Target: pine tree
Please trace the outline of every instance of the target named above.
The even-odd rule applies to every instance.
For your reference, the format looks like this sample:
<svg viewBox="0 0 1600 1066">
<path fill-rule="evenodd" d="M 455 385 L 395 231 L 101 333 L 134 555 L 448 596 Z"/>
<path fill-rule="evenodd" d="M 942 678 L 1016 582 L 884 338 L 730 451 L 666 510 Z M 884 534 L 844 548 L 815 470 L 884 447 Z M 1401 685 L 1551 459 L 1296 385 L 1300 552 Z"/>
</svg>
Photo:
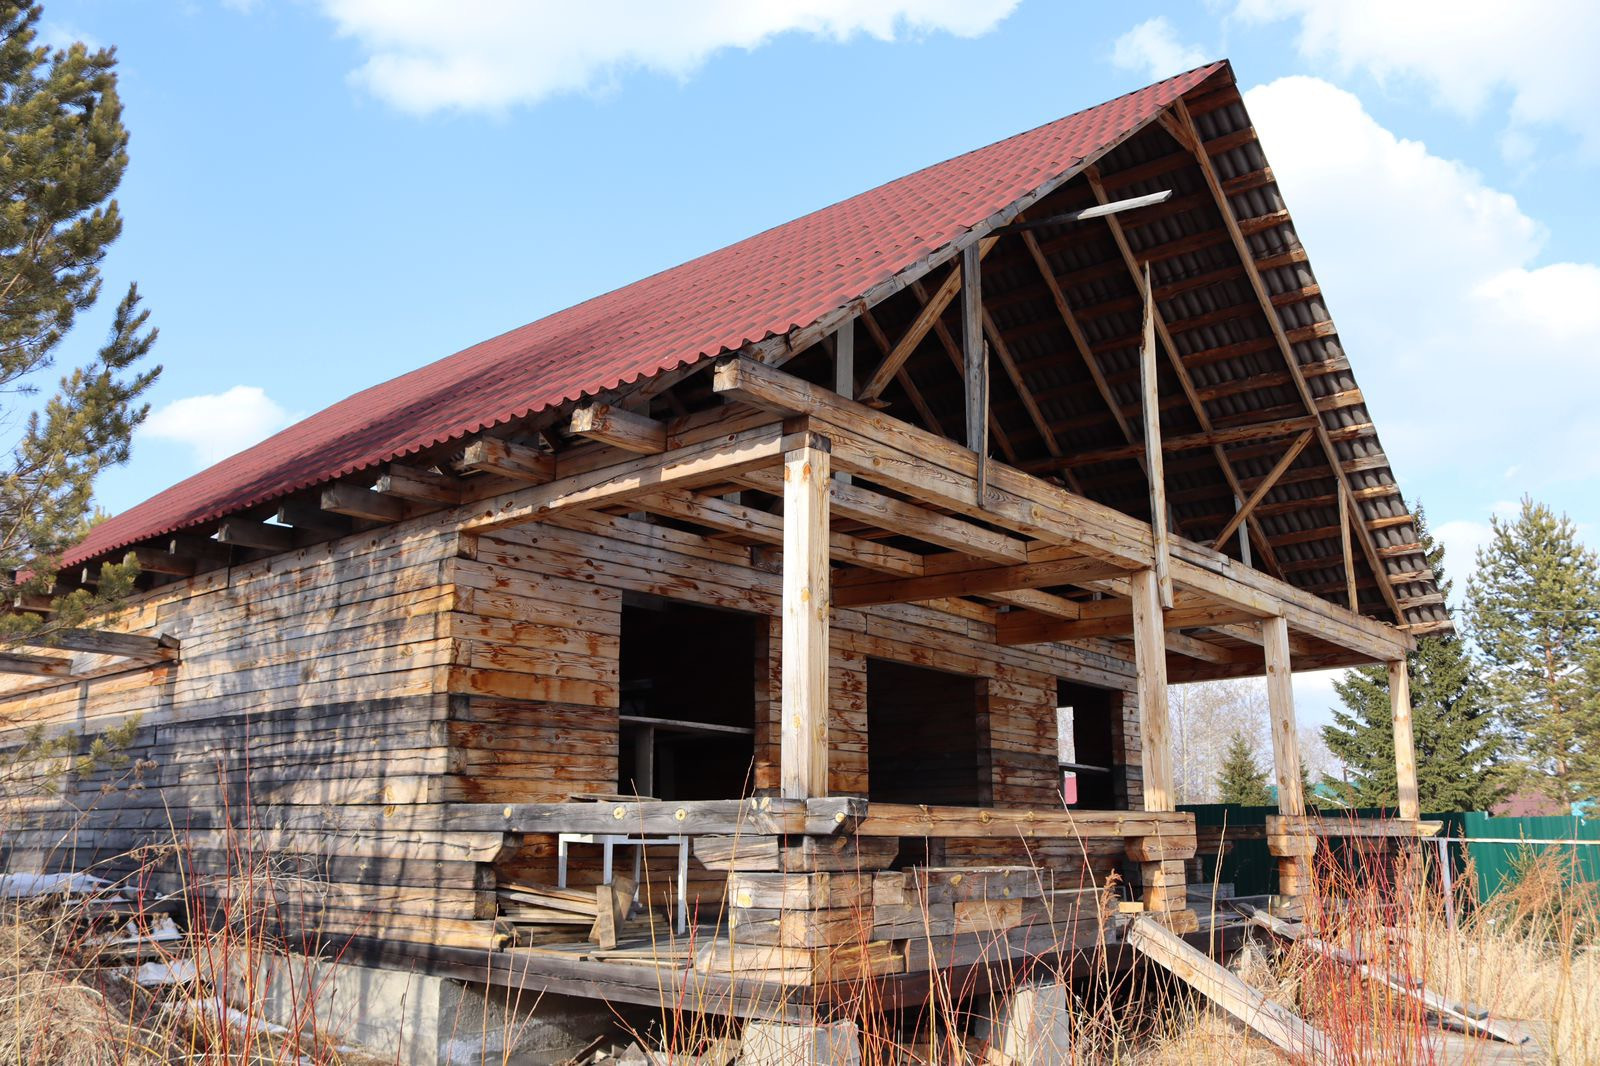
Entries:
<svg viewBox="0 0 1600 1066">
<path fill-rule="evenodd" d="M 112 50 L 89 51 L 81 42 L 59 51 L 37 43 L 38 6 L 0 0 L 0 174 L 4 178 L 0 212 L 0 390 L 17 396 L 38 393 L 37 376 L 48 369 L 78 315 L 96 304 L 102 288 L 99 265 L 123 225 L 114 195 L 129 160 Z M 92 521 L 92 486 L 98 472 L 127 458 L 132 433 L 148 411 L 138 400 L 159 374 L 159 366 L 134 371 L 156 340 L 133 285 L 117 307 L 109 338 L 89 362 L 61 377 L 53 395 L 20 421 L 24 429 L 8 463 L 0 465 L 0 588 L 8 603 L 19 592 L 51 592 L 59 554 L 83 536 Z M 95 594 L 81 590 L 58 600 L 51 627 L 76 624 L 87 614 L 110 605 L 131 586 L 135 566 L 108 567 Z M 0 637 L 15 637 L 40 625 L 33 616 L 12 614 L 0 622 Z"/>
<path fill-rule="evenodd" d="M 1502 740 L 1495 727 L 1493 710 L 1461 635 L 1423 635 L 1407 661 L 1412 701 L 1412 718 L 1420 805 L 1424 811 L 1485 810 L 1505 794 L 1507 782 L 1498 765 Z M 1323 728 L 1324 741 L 1348 770 L 1348 779 L 1337 787 L 1343 799 L 1358 807 L 1394 806 L 1398 802 L 1392 714 L 1386 666 L 1353 668 L 1333 684 L 1345 708 L 1333 710 L 1333 723 Z M 1431 537 L 1422 508 L 1416 510 L 1419 539 L 1445 596 L 1451 587 L 1444 570 L 1444 548 Z"/>
<path fill-rule="evenodd" d="M 1232 736 L 1223 758 L 1217 780 L 1221 802 L 1252 806 L 1265 806 L 1271 803 L 1266 772 L 1257 765 L 1250 739 L 1237 731 Z"/>
<path fill-rule="evenodd" d="M 1478 553 L 1478 569 L 1467 588 L 1473 636 L 1482 656 L 1487 684 L 1515 743 L 1519 765 L 1528 777 L 1544 777 L 1543 785 L 1560 801 L 1573 801 L 1600 797 L 1600 559 L 1578 541 L 1573 522 L 1524 496 L 1518 516 L 1508 522 L 1493 517 L 1491 542 Z"/>
</svg>

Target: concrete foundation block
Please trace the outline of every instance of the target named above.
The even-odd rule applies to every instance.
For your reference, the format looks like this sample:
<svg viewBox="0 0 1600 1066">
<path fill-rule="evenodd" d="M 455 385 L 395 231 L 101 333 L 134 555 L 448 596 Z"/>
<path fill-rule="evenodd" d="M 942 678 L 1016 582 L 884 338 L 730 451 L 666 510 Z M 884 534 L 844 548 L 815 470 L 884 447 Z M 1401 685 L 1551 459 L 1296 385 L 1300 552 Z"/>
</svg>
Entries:
<svg viewBox="0 0 1600 1066">
<path fill-rule="evenodd" d="M 841 1021 L 823 1025 L 810 1025 L 752 1021 L 746 1024 L 739 1063 L 743 1066 L 859 1066 L 861 1059 L 859 1032 L 854 1022 Z"/>
<path fill-rule="evenodd" d="M 251 975 L 236 971 L 226 985 L 233 1005 L 267 1021 L 301 1031 L 314 1030 L 335 1043 L 350 1045 L 398 1066 L 544 1066 L 566 1061 L 597 1036 L 617 1028 L 617 1012 L 599 1001 L 530 992 L 516 992 L 411 972 L 288 956 L 258 966 Z"/>
<path fill-rule="evenodd" d="M 1008 994 L 992 997 L 989 1013 L 974 1020 L 973 1035 L 988 1045 L 987 1062 L 997 1066 L 1046 1066 L 1071 1061 L 1072 1030 L 1066 985 L 1052 982 L 1021 986 Z"/>
</svg>

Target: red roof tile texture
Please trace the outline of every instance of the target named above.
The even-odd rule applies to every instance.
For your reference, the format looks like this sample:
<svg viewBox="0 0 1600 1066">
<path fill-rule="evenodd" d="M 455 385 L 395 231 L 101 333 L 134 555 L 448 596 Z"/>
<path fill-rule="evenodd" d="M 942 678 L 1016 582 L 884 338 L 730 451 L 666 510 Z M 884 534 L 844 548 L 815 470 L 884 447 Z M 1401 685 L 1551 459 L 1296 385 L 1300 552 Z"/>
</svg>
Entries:
<svg viewBox="0 0 1600 1066">
<path fill-rule="evenodd" d="M 197 525 L 503 423 L 810 325 L 901 272 L 1136 129 L 1225 65 L 1214 63 L 901 178 L 699 258 L 582 303 L 355 394 L 98 525 L 64 560 L 74 565 L 152 537 Z"/>
</svg>

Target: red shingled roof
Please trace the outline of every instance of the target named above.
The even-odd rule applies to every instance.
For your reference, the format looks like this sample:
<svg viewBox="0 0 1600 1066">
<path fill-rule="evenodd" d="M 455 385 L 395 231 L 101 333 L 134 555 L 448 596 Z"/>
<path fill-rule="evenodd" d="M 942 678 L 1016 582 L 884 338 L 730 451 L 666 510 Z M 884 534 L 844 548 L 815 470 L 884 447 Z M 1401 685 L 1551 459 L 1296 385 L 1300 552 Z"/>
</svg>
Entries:
<svg viewBox="0 0 1600 1066">
<path fill-rule="evenodd" d="M 98 525 L 64 560 L 70 566 L 152 537 L 202 524 L 311 486 L 648 376 L 721 355 L 759 340 L 814 323 L 1058 177 L 1150 119 L 1223 66 L 1217 62 L 925 169 L 492 339 L 351 396 Z"/>
</svg>

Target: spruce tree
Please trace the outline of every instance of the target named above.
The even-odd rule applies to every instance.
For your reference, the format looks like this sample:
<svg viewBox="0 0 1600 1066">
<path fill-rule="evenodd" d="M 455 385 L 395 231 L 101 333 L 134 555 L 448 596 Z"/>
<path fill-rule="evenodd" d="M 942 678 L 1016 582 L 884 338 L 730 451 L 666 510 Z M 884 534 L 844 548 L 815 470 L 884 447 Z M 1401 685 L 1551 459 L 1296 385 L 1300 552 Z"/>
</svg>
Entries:
<svg viewBox="0 0 1600 1066">
<path fill-rule="evenodd" d="M 1217 780 L 1220 802 L 1251 806 L 1265 806 L 1271 803 L 1266 772 L 1257 765 L 1251 742 L 1244 734 L 1236 732 L 1232 736 L 1224 754 Z"/>
<path fill-rule="evenodd" d="M 1493 710 L 1462 635 L 1421 635 L 1417 650 L 1407 657 L 1420 807 L 1427 812 L 1485 810 L 1505 794 L 1507 781 L 1498 764 L 1502 740 L 1495 727 Z M 1350 670 L 1333 685 L 1345 708 L 1333 710 L 1333 723 L 1323 728 L 1324 741 L 1349 771 L 1347 780 L 1339 785 L 1341 797 L 1357 807 L 1395 806 L 1398 801 L 1392 717 L 1387 667 L 1377 666 Z M 1444 548 L 1431 537 L 1422 508 L 1416 511 L 1419 539 L 1445 596 L 1452 588 L 1444 569 Z"/>
<path fill-rule="evenodd" d="M 40 7 L 0 0 L 0 279 L 0 390 L 15 396 L 32 395 L 79 314 L 94 306 L 101 293 L 100 263 L 123 225 L 114 195 L 127 165 L 127 135 L 117 88 L 114 51 L 76 44 L 59 51 L 37 43 Z M 132 285 L 116 309 L 109 338 L 92 358 L 60 378 L 54 392 L 26 414 L 10 412 L 23 429 L 8 463 L 0 463 L 0 591 L 9 603 L 17 593 L 49 593 L 60 553 L 83 536 L 93 520 L 92 485 L 98 472 L 127 458 L 132 433 L 148 410 L 138 402 L 161 368 L 142 364 L 156 337 Z M 132 585 L 134 566 L 107 567 L 96 593 L 81 590 L 56 601 L 51 628 L 79 623 L 87 614 L 111 604 Z M 15 637 L 41 626 L 34 616 L 12 614 L 0 621 L 0 637 Z"/>
<path fill-rule="evenodd" d="M 1558 517 L 1546 506 L 1524 496 L 1518 517 L 1507 522 L 1493 517 L 1491 542 L 1478 552 L 1477 571 L 1467 587 L 1473 638 L 1481 653 L 1487 684 L 1512 736 L 1525 783 L 1532 778 L 1561 802 L 1600 797 L 1600 559 L 1578 541 L 1574 524 L 1565 516 Z"/>
</svg>

